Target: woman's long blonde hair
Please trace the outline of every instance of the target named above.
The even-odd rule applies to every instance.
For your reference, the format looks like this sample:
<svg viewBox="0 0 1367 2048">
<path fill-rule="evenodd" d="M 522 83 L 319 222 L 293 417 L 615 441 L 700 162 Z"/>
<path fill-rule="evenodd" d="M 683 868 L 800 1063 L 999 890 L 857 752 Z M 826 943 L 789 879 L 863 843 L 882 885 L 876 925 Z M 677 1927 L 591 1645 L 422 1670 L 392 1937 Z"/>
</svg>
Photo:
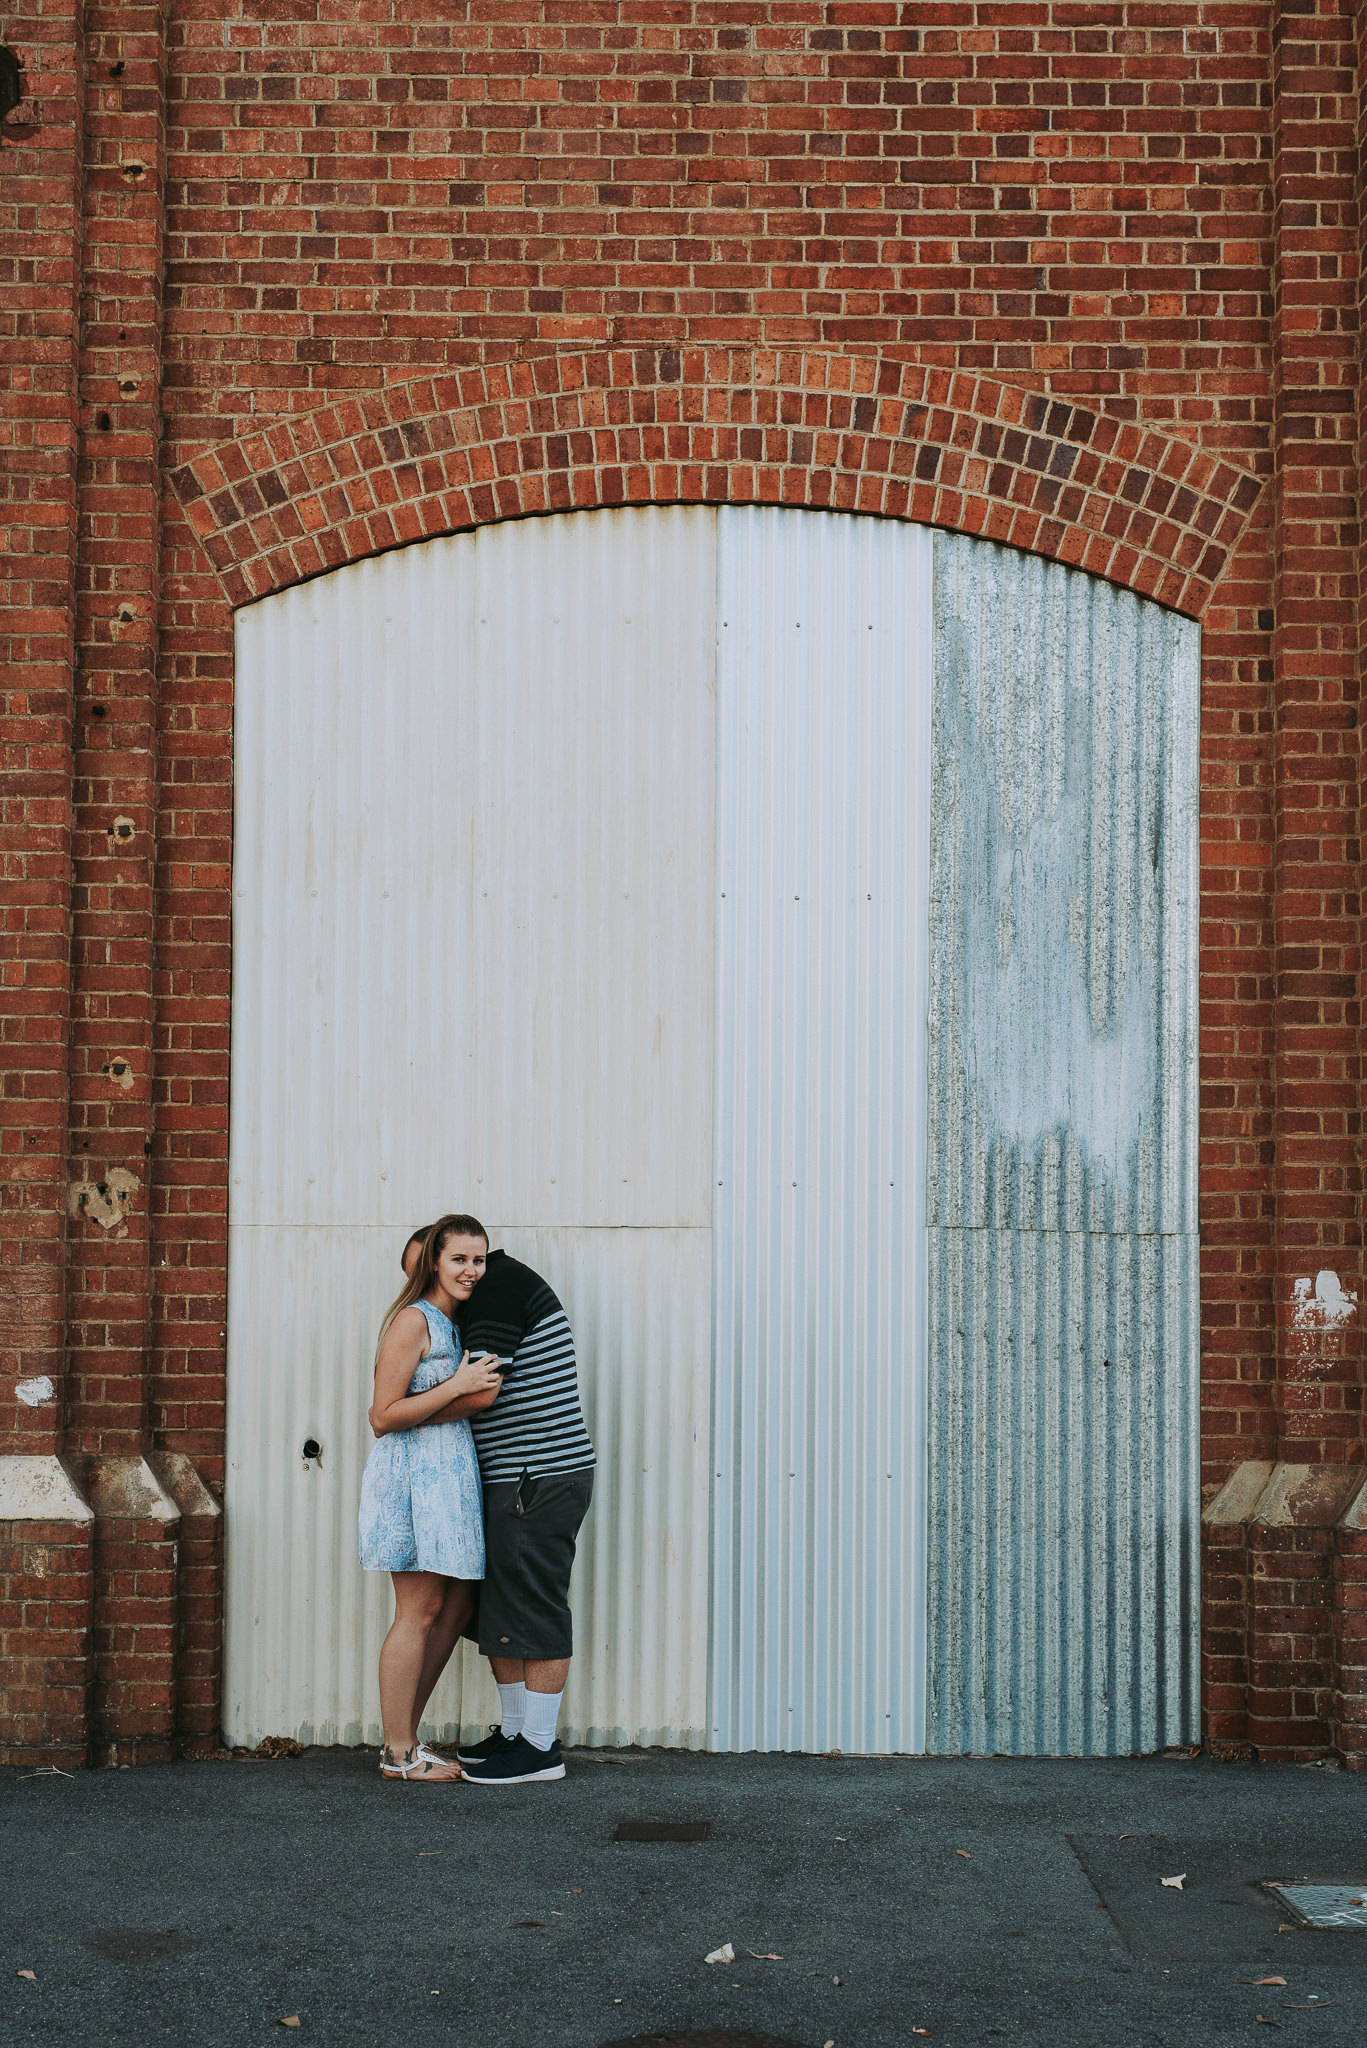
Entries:
<svg viewBox="0 0 1367 2048">
<path fill-rule="evenodd" d="M 480 1237 L 488 1247 L 488 1233 L 480 1222 L 471 1215 L 447 1214 L 428 1227 L 422 1236 L 420 1254 L 412 1273 L 388 1309 L 381 1324 L 376 1347 L 376 1363 L 388 1331 L 397 1315 L 429 1293 L 435 1285 L 438 1256 L 447 1239 L 454 1235 Z"/>
</svg>

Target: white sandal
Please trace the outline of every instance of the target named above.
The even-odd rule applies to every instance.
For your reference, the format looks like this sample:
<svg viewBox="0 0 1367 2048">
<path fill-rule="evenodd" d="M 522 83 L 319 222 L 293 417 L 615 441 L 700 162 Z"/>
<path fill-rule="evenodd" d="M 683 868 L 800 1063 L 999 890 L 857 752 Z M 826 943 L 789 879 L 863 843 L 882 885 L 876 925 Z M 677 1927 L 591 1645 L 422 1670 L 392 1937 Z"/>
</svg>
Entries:
<svg viewBox="0 0 1367 2048">
<path fill-rule="evenodd" d="M 415 1761 L 425 1761 L 441 1765 L 447 1765 L 457 1760 L 445 1757 L 434 1751 L 426 1745 L 420 1742 L 416 1746 Z"/>
<path fill-rule="evenodd" d="M 383 1751 L 378 1772 L 383 1779 L 409 1781 L 410 1776 L 420 1782 L 463 1782 L 464 1772 L 449 1759 L 440 1757 L 419 1744 L 408 1761 L 386 1761 Z M 434 1776 L 434 1765 L 442 1775 Z"/>
</svg>

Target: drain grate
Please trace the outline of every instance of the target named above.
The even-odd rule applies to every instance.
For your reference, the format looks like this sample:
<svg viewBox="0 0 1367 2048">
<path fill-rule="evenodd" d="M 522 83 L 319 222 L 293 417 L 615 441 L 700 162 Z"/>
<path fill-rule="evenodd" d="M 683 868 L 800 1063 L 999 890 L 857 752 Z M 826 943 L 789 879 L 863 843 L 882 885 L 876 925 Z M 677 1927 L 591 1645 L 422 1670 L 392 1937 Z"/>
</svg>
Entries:
<svg viewBox="0 0 1367 2048">
<path fill-rule="evenodd" d="M 602 2043 L 600 2048 L 801 2048 L 801 2044 L 777 2036 L 714 2030 L 706 2032 L 663 2032 Z"/>
<path fill-rule="evenodd" d="M 648 1841 L 691 1842 L 707 1839 L 710 1834 L 710 1821 L 670 1822 L 654 1822 L 625 1820 L 618 1823 L 613 1834 L 613 1840 L 643 1842 Z"/>
<path fill-rule="evenodd" d="M 1367 1884 L 1285 1884 L 1269 1883 L 1265 1888 L 1284 1904 L 1300 1925 L 1319 1929 L 1367 1929 Z"/>
</svg>

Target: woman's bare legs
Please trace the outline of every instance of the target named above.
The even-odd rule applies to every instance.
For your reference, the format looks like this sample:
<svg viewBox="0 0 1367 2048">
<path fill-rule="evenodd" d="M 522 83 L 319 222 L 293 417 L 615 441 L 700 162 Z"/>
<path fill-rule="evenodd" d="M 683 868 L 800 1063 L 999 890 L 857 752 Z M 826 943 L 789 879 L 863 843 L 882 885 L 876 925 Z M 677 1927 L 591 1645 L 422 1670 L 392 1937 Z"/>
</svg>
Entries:
<svg viewBox="0 0 1367 2048">
<path fill-rule="evenodd" d="M 430 1633 L 441 1615 L 450 1581 L 438 1574 L 427 1572 L 391 1573 L 395 1594 L 395 1616 L 380 1653 L 379 1676 L 385 1764 L 408 1760 L 416 1749 L 417 1702 Z M 453 1765 L 451 1775 L 460 1775 Z"/>
<path fill-rule="evenodd" d="M 444 1581 L 446 1592 L 436 1619 L 430 1628 L 414 1702 L 413 1721 L 415 1738 L 429 1699 L 457 1644 L 473 1609 L 473 1582 L 453 1579 Z"/>
</svg>

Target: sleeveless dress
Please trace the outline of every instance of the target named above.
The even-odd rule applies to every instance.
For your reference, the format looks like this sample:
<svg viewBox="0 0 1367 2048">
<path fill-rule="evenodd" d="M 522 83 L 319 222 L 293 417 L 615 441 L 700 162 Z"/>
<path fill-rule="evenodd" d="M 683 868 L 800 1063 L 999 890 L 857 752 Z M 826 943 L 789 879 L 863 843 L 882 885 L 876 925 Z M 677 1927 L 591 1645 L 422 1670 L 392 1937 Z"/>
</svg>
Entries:
<svg viewBox="0 0 1367 2048">
<path fill-rule="evenodd" d="M 370 1452 L 363 1475 L 359 1513 L 360 1563 L 367 1571 L 426 1571 L 468 1580 L 482 1580 L 485 1570 L 481 1483 L 470 1424 L 464 1419 L 424 1424 L 381 1436 Z M 452 1322 L 429 1302 L 418 1300 L 429 1330 L 429 1349 L 410 1380 L 408 1395 L 422 1394 L 453 1377 L 459 1366 L 459 1339 Z"/>
</svg>

